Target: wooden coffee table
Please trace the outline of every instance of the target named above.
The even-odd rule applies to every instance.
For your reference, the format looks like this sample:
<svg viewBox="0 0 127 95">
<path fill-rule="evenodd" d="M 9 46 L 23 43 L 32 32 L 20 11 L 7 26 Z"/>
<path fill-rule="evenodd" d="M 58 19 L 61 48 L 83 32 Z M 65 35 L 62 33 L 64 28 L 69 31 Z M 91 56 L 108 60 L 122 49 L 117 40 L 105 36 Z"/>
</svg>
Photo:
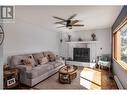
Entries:
<svg viewBox="0 0 127 95">
<path fill-rule="evenodd" d="M 77 71 L 78 67 L 73 65 L 66 65 L 62 67 L 59 69 L 59 82 L 61 83 L 68 84 L 72 83 L 70 82 L 77 77 Z"/>
</svg>

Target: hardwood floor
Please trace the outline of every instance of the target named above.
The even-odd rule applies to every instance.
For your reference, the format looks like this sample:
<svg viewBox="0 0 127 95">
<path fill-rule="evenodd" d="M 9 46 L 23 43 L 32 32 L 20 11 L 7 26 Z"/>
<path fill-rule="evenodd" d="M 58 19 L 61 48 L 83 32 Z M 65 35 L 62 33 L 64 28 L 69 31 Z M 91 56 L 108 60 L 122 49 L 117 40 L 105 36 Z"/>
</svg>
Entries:
<svg viewBox="0 0 127 95">
<path fill-rule="evenodd" d="M 104 70 L 100 69 L 102 70 L 98 69 L 84 68 L 82 72 L 81 71 L 81 75 L 80 75 L 82 79 L 81 80 L 82 82 L 80 83 L 88 89 L 110 89 L 108 90 L 113 89 L 118 89 L 118 88 L 113 78 L 110 78 L 110 72 L 109 74 L 108 70 Z"/>
</svg>

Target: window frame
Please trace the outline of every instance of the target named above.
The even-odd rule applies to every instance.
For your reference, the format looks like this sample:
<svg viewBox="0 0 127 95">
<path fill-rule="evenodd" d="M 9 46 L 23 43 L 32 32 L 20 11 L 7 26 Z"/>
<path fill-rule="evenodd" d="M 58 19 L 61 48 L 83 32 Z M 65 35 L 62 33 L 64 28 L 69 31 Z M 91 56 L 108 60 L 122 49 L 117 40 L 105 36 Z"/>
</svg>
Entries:
<svg viewBox="0 0 127 95">
<path fill-rule="evenodd" d="M 120 65 L 123 69 L 127 71 L 127 63 L 126 63 L 123 61 L 119 59 L 121 54 L 120 52 L 122 52 L 118 49 L 120 49 L 120 46 L 118 46 L 118 42 L 120 45 L 120 40 L 117 39 L 121 39 L 117 37 L 121 37 L 117 35 L 121 35 L 120 34 L 119 30 L 126 24 L 127 24 L 127 15 L 124 20 L 119 24 L 113 32 L 112 37 L 112 45 L 113 43 L 112 48 L 112 52 L 113 60 Z M 119 55 L 118 53 L 119 51 Z M 116 51 L 117 51 L 117 52 L 116 53 Z M 119 57 L 118 58 L 118 56 L 119 56 Z"/>
</svg>

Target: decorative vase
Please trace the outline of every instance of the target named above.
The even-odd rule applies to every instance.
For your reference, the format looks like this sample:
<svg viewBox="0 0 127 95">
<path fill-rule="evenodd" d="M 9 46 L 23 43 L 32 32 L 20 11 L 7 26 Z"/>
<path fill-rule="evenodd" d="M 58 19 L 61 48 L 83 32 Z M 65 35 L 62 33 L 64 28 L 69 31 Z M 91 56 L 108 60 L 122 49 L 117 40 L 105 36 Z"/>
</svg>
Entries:
<svg viewBox="0 0 127 95">
<path fill-rule="evenodd" d="M 71 35 L 68 35 L 68 41 L 71 41 Z"/>
<path fill-rule="evenodd" d="M 61 44 L 63 41 L 61 38 L 60 40 Z"/>
<path fill-rule="evenodd" d="M 96 35 L 94 33 L 90 36 L 92 37 L 92 41 L 96 41 Z"/>
<path fill-rule="evenodd" d="M 82 38 L 78 38 L 78 41 L 83 41 Z"/>
</svg>

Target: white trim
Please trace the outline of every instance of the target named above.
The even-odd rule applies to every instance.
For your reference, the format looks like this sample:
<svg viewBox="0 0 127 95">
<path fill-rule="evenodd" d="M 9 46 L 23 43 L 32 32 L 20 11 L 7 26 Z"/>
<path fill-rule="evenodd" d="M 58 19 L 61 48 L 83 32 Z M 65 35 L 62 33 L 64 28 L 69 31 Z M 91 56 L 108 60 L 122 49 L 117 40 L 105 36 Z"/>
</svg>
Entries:
<svg viewBox="0 0 127 95">
<path fill-rule="evenodd" d="M 124 89 L 124 88 L 121 83 L 119 79 L 116 75 L 114 75 L 114 79 L 119 89 Z"/>
<path fill-rule="evenodd" d="M 78 43 L 84 43 L 93 44 L 91 43 L 95 44 L 93 43 L 98 43 L 98 41 L 72 41 L 68 42 L 65 42 L 69 44 L 72 43 L 73 45 L 73 43 L 77 44 Z"/>
</svg>

